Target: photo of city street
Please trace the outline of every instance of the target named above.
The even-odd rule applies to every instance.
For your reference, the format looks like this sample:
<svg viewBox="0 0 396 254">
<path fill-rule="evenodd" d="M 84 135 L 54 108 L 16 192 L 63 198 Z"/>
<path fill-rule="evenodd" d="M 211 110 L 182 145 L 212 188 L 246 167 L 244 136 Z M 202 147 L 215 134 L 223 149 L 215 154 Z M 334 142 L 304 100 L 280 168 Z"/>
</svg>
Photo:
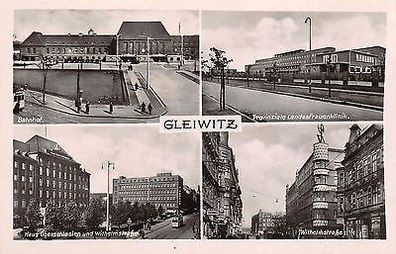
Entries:
<svg viewBox="0 0 396 254">
<path fill-rule="evenodd" d="M 240 133 L 203 133 L 203 234 L 205 238 L 274 239 L 386 239 L 384 177 L 383 128 L 382 124 L 369 122 L 349 123 L 304 124 L 273 124 L 244 126 L 244 131 Z"/>
<path fill-rule="evenodd" d="M 116 239 L 200 239 L 201 230 L 200 215 L 200 180 L 199 163 L 200 135 L 191 133 L 174 135 L 160 134 L 156 126 L 46 126 L 14 126 L 13 157 L 13 236 L 15 240 Z"/>
<path fill-rule="evenodd" d="M 16 10 L 15 15 L 13 50 L 13 88 L 14 102 L 13 107 L 14 123 L 23 124 L 84 123 L 156 123 L 161 115 L 198 115 L 200 91 L 199 84 L 199 32 L 198 11 L 91 10 Z"/>
<path fill-rule="evenodd" d="M 384 91 L 386 45 L 386 15 L 382 13 L 295 12 L 214 11 L 202 11 L 202 63 L 201 67 L 203 83 L 202 92 L 202 111 L 204 115 L 241 115 L 243 121 L 248 122 L 322 121 L 331 121 L 382 120 Z M 355 36 L 357 28 L 366 31 Z"/>
</svg>

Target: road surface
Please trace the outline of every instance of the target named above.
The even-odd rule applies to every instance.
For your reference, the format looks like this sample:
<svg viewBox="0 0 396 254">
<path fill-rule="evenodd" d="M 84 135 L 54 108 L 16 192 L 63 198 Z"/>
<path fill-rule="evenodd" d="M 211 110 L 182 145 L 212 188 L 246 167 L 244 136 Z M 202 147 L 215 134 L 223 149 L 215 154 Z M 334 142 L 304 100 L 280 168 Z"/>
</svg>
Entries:
<svg viewBox="0 0 396 254">
<path fill-rule="evenodd" d="M 227 86 L 226 89 L 226 101 L 228 105 L 242 112 L 252 116 L 258 121 L 324 121 L 357 120 L 382 120 L 382 112 L 378 111 L 351 106 L 319 101 L 272 93 Z M 219 99 L 219 85 L 213 83 L 203 82 L 203 94 Z M 205 105 L 203 105 L 203 112 L 205 112 Z"/>
<path fill-rule="evenodd" d="M 150 84 L 167 106 L 168 110 L 167 115 L 199 115 L 199 106 L 200 88 L 198 84 L 190 80 L 175 72 L 175 69 L 165 68 L 159 64 L 150 63 Z M 146 64 L 140 63 L 142 64 L 133 65 L 134 71 L 140 71 L 145 78 L 146 76 Z"/>
<path fill-rule="evenodd" d="M 144 238 L 151 239 L 190 239 L 194 236 L 192 231 L 194 223 L 197 228 L 199 225 L 199 214 L 188 215 L 184 216 L 184 225 L 179 228 L 172 228 L 171 223 L 171 219 L 168 219 L 162 222 L 157 224 L 152 227 L 152 231 L 146 234 Z"/>
</svg>

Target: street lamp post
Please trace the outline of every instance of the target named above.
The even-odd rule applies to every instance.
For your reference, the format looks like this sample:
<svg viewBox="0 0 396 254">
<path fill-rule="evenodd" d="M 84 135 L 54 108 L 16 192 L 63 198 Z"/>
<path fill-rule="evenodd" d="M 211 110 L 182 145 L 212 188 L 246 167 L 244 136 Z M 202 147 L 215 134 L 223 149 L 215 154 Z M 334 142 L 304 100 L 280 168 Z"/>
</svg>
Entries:
<svg viewBox="0 0 396 254">
<path fill-rule="evenodd" d="M 249 87 L 249 79 L 250 69 L 250 65 L 248 65 L 247 68 L 247 74 L 246 72 L 247 76 L 247 87 Z"/>
<path fill-rule="evenodd" d="M 147 54 L 146 58 L 147 62 L 146 69 L 146 73 L 147 87 L 146 87 L 148 90 L 149 86 L 150 79 L 149 66 L 149 56 L 150 58 L 149 53 L 149 37 L 148 35 L 146 36 L 147 40 Z"/>
<path fill-rule="evenodd" d="M 43 82 L 43 96 L 42 94 L 43 100 L 43 104 L 44 106 L 46 102 L 45 98 L 46 86 L 47 75 L 48 67 L 46 70 L 45 64 L 43 61 L 43 75 L 44 73 Z"/>
<path fill-rule="evenodd" d="M 107 197 L 107 201 L 106 218 L 106 231 L 110 231 L 110 219 L 109 215 L 110 211 L 110 205 L 109 201 L 110 191 L 110 172 L 110 168 L 111 166 L 114 171 L 115 167 L 115 163 L 113 162 L 107 161 Z M 106 163 L 102 163 L 102 169 L 104 169 L 104 164 Z"/>
<path fill-rule="evenodd" d="M 150 55 L 149 48 L 150 50 L 149 46 L 150 40 L 149 42 L 150 37 L 146 34 L 142 33 L 144 34 L 140 35 L 146 37 L 146 49 L 143 48 L 142 51 L 143 54 L 145 50 L 147 51 L 146 54 L 146 88 L 147 90 L 150 86 L 150 72 L 149 61 Z"/>
<path fill-rule="evenodd" d="M 311 93 L 312 80 L 311 76 L 312 60 L 312 27 L 312 19 L 311 17 L 307 17 L 305 20 L 305 23 L 308 23 L 309 21 L 309 64 L 310 62 L 309 69 L 309 93 Z"/>
</svg>

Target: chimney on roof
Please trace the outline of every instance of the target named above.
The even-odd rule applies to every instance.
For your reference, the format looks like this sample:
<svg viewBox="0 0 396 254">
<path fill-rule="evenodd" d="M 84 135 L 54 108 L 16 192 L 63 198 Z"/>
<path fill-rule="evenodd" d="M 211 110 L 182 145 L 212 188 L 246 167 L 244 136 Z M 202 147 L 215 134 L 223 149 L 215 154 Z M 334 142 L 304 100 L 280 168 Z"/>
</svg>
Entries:
<svg viewBox="0 0 396 254">
<path fill-rule="evenodd" d="M 96 34 L 92 28 L 91 27 L 88 31 L 88 35 L 96 35 Z"/>
<path fill-rule="evenodd" d="M 360 136 L 361 129 L 357 124 L 353 124 L 350 128 L 350 133 L 348 142 L 349 142 L 350 145 L 354 140 L 355 142 L 356 138 Z"/>
</svg>

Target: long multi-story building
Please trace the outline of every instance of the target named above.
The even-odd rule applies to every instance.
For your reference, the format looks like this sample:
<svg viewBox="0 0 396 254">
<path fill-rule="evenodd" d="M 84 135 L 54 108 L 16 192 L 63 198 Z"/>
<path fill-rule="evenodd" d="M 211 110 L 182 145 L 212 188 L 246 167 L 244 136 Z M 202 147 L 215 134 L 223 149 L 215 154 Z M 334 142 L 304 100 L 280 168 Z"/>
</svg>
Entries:
<svg viewBox="0 0 396 254">
<path fill-rule="evenodd" d="M 32 138 L 25 142 L 14 140 L 13 147 L 14 152 L 13 179 L 13 202 L 14 226 L 20 226 L 24 224 L 24 215 L 28 205 L 31 200 L 35 200 L 38 204 L 40 208 L 45 208 L 48 202 L 52 201 L 55 206 L 62 206 L 74 200 L 81 208 L 89 204 L 90 181 L 90 174 L 63 149 L 60 145 L 53 141 L 35 134 Z"/>
<path fill-rule="evenodd" d="M 379 80 L 383 80 L 385 68 L 385 58 L 386 48 L 379 46 L 373 46 L 369 47 L 341 50 L 337 50 L 333 47 L 327 47 L 315 49 L 309 51 L 300 49 L 277 54 L 273 57 L 256 60 L 254 64 L 245 65 L 245 71 L 254 76 L 262 77 L 271 75 L 276 68 L 277 74 L 281 75 L 292 74 L 299 77 L 307 77 L 307 73 L 311 73 L 313 79 L 318 79 L 325 78 L 329 71 L 332 73 L 332 77 L 342 79 L 356 79 L 365 74 L 377 74 Z M 330 63 L 332 64 L 330 69 Z"/>
<path fill-rule="evenodd" d="M 203 133 L 203 197 L 204 229 L 204 235 L 209 238 L 225 238 L 234 236 L 241 234 L 242 210 L 242 206 L 241 191 L 239 183 L 239 174 L 238 170 L 235 166 L 235 157 L 231 148 L 228 143 L 229 134 L 225 132 L 217 133 Z"/>
<path fill-rule="evenodd" d="M 106 55 L 111 53 L 109 47 L 114 38 L 114 35 L 97 35 L 91 28 L 87 34 L 80 33 L 78 34 L 43 34 L 40 32 L 33 32 L 28 38 L 24 40 L 20 47 L 22 60 L 33 61 L 42 61 L 53 60 L 61 62 L 88 62 L 103 61 Z"/>
<path fill-rule="evenodd" d="M 383 149 L 383 126 L 380 124 L 373 124 L 362 130 L 356 123 L 350 129 L 349 141 L 346 144 L 345 157 L 342 163 L 344 167 L 338 169 L 338 188 L 337 192 L 338 200 L 338 223 L 343 226 L 345 237 L 350 238 L 371 239 L 386 238 L 385 211 L 384 174 Z"/>
<path fill-rule="evenodd" d="M 248 65 L 245 66 L 245 71 L 247 71 L 251 74 L 266 76 L 270 74 L 273 70 L 274 65 L 276 65 L 279 74 L 283 74 L 304 73 L 308 73 L 310 63 L 316 62 L 316 58 L 317 54 L 336 51 L 334 47 L 326 47 L 322 48 L 316 49 L 310 51 L 302 50 L 304 49 L 295 50 L 277 54 L 273 57 L 256 60 L 254 64 Z"/>
<path fill-rule="evenodd" d="M 159 173 L 155 176 L 149 177 L 143 177 L 127 178 L 123 176 L 113 180 L 113 203 L 117 203 L 119 201 L 128 201 L 132 203 L 136 202 L 141 203 L 151 203 L 157 207 L 162 206 L 167 213 L 179 213 L 182 203 L 183 178 L 178 175 L 173 175 L 170 173 Z"/>
<path fill-rule="evenodd" d="M 96 34 L 92 28 L 86 33 L 72 34 L 45 34 L 35 31 L 21 43 L 20 48 L 21 59 L 28 61 L 45 61 L 49 60 L 61 62 L 94 62 L 105 61 L 110 59 L 119 58 L 125 61 L 137 62 L 146 60 L 148 50 L 150 61 L 165 62 L 180 61 L 181 52 L 180 36 L 176 36 L 170 35 L 164 26 L 161 21 L 124 21 L 116 34 Z M 183 59 L 199 59 L 199 35 L 183 35 Z"/>
<path fill-rule="evenodd" d="M 324 141 L 322 134 L 320 134 L 319 142 L 313 144 L 313 151 L 301 169 L 297 170 L 296 174 L 295 181 L 291 186 L 286 185 L 286 223 L 289 233 L 296 237 L 300 231 L 306 229 L 310 230 L 315 229 L 337 229 L 336 217 L 337 207 L 336 191 L 337 187 L 337 169 L 342 167 L 341 162 L 344 156 L 343 149 L 330 148 L 328 144 Z"/>
<path fill-rule="evenodd" d="M 251 234 L 256 235 L 262 236 L 269 237 L 272 235 L 279 235 L 279 236 L 283 233 L 285 225 L 285 217 L 284 213 L 278 212 L 274 213 L 266 212 L 260 209 L 258 213 L 251 217 Z"/>
</svg>

